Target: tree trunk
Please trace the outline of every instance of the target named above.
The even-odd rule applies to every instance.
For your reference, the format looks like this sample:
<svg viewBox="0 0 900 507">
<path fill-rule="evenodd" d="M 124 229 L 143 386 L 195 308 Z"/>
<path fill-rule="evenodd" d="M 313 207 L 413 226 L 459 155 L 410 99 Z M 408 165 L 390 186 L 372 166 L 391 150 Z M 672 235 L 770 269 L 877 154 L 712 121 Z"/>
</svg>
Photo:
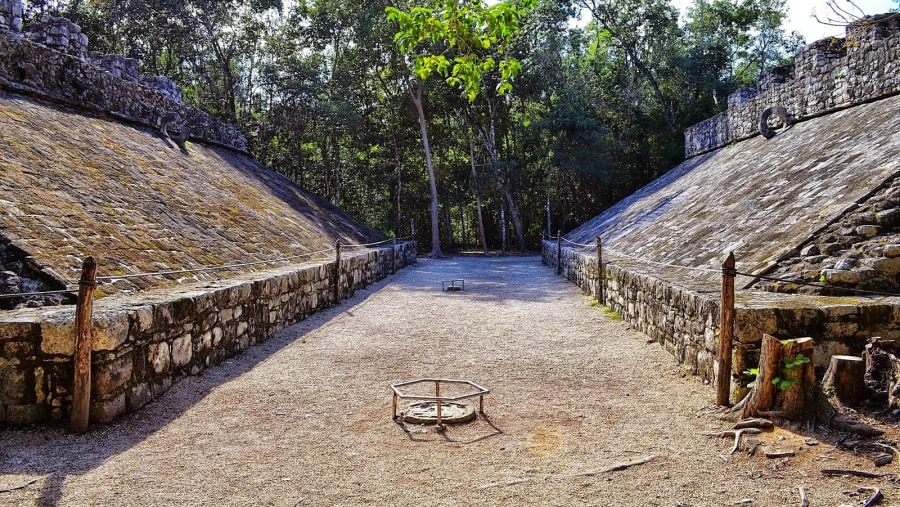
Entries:
<svg viewBox="0 0 900 507">
<path fill-rule="evenodd" d="M 814 343 L 812 338 L 800 338 L 788 342 L 783 348 L 783 357 L 793 362 L 800 353 L 810 361 L 795 367 L 792 372 L 783 371 L 782 377 L 792 377 L 797 379 L 787 390 L 782 392 L 780 397 L 780 407 L 785 416 L 790 419 L 812 420 L 816 418 L 816 399 L 820 391 L 818 384 L 815 377 L 813 356 L 814 352 Z"/>
<path fill-rule="evenodd" d="M 485 131 L 483 128 L 479 127 L 481 133 L 484 146 L 489 152 L 491 159 L 493 168 L 497 176 L 499 185 L 504 194 L 514 226 L 515 226 L 519 244 L 520 251 L 525 252 L 525 247 L 524 232 L 517 208 L 514 202 L 508 179 L 505 175 L 499 164 L 499 156 L 496 139 L 496 132 L 494 116 L 495 113 L 493 105 L 488 99 L 489 126 L 489 130 Z M 505 228 L 505 221 L 502 226 Z M 504 245 L 504 253 L 506 252 Z"/>
<path fill-rule="evenodd" d="M 470 153 L 470 159 L 473 182 L 475 187 L 477 211 L 477 218 L 479 230 L 479 235 L 484 256 L 488 255 L 488 248 L 486 240 L 486 236 L 484 226 L 482 208 L 482 190 L 478 181 L 477 180 L 477 175 L 473 144 L 471 139 L 467 139 Z"/>
<path fill-rule="evenodd" d="M 864 381 L 865 371 L 865 361 L 860 357 L 841 355 L 835 355 L 831 357 L 830 364 L 823 379 L 823 387 L 827 390 L 831 387 L 840 401 L 849 406 L 858 406 L 865 396 L 865 385 Z"/>
<path fill-rule="evenodd" d="M 431 219 L 431 227 L 432 249 L 429 256 L 433 258 L 438 258 L 443 256 L 440 245 L 438 202 L 438 198 L 435 175 L 432 163 L 432 153 L 431 151 L 422 99 L 423 87 L 421 80 L 417 80 L 415 86 L 415 91 L 411 90 L 409 91 L 418 114 L 420 127 L 420 131 L 425 152 L 426 166 L 429 177 L 429 185 L 431 197 L 430 213 Z"/>
</svg>

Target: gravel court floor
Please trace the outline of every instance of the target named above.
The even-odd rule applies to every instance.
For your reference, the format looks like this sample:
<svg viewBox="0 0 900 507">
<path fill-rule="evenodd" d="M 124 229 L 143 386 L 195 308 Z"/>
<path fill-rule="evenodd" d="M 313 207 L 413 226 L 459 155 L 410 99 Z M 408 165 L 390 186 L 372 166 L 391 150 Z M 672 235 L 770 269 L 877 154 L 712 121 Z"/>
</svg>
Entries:
<svg viewBox="0 0 900 507">
<path fill-rule="evenodd" d="M 797 448 L 797 457 L 779 460 L 728 452 L 732 442 L 702 435 L 728 426 L 712 414 L 713 389 L 686 375 L 661 347 L 600 310 L 578 289 L 557 276 L 534 256 L 424 260 L 195 378 L 186 379 L 139 412 L 79 436 L 57 428 L 0 430 L 0 491 L 35 481 L 24 488 L 0 493 L 0 505 L 120 506 L 230 505 L 630 505 L 799 505 L 798 485 L 806 488 L 812 505 L 862 505 L 866 495 L 854 492 L 860 485 L 878 485 L 888 498 L 880 505 L 900 505 L 899 489 L 885 479 L 825 478 L 818 472 L 822 467 L 871 469 L 871 463 L 824 443 L 811 448 L 793 440 L 807 437 L 783 431 L 764 437 Z M 485 413 L 474 421 L 438 432 L 433 427 L 394 422 L 391 418 L 391 383 L 426 377 L 470 379 L 492 390 L 485 398 Z M 465 291 L 443 292 L 441 279 L 465 278 Z M 607 472 L 610 467 L 649 458 L 649 462 Z"/>
</svg>

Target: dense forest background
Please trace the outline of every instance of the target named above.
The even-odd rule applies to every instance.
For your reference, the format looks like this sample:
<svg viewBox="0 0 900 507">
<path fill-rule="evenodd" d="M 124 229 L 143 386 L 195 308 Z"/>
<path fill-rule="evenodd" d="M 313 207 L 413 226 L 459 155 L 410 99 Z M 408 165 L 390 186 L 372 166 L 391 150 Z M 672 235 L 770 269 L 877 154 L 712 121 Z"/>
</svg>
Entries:
<svg viewBox="0 0 900 507">
<path fill-rule="evenodd" d="M 301 185 L 389 234 L 404 238 L 413 234 L 423 248 L 438 252 L 465 249 L 519 250 L 536 248 L 544 232 L 566 231 L 586 221 L 683 160 L 683 129 L 725 109 L 728 94 L 739 88 L 753 85 L 762 71 L 786 63 L 806 41 L 781 29 L 785 0 L 696 0 L 684 16 L 666 0 L 513 0 L 502 4 L 517 16 L 514 23 L 486 28 L 503 31 L 503 37 L 465 48 L 481 70 L 477 95 L 453 83 L 453 74 L 417 74 L 415 55 L 459 55 L 463 46 L 444 33 L 411 50 L 394 41 L 401 26 L 385 10 L 464 5 L 476 10 L 490 8 L 479 0 L 144 0 L 26 1 L 26 16 L 33 21 L 45 13 L 69 17 L 89 35 L 92 50 L 140 58 L 142 74 L 168 76 L 183 88 L 185 101 L 241 127 L 256 158 Z M 439 245 L 433 243 L 430 181 L 436 185 Z M 519 62 L 508 89 L 496 61 L 505 60 Z M 425 119 L 431 150 L 423 149 L 421 118 Z M 479 233 L 479 209 L 483 216 L 484 241 Z"/>
</svg>

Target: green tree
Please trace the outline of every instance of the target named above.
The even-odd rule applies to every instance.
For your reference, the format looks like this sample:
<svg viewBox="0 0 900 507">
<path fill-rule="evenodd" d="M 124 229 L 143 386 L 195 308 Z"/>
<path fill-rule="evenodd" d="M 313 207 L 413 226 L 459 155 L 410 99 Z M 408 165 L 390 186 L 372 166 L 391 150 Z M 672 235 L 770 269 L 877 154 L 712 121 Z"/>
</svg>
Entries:
<svg viewBox="0 0 900 507">
<path fill-rule="evenodd" d="M 410 57 L 412 74 L 408 83 L 409 94 L 417 112 L 428 174 L 431 199 L 431 217 L 432 257 L 441 257 L 437 187 L 423 99 L 425 81 L 434 73 L 441 74 L 449 85 L 460 89 L 469 100 L 473 100 L 481 93 L 483 73 L 499 68 L 501 76 L 497 88 L 499 94 L 511 89 L 510 81 L 521 68 L 521 64 L 513 58 L 504 57 L 498 62 L 493 56 L 482 56 L 479 51 L 493 47 L 501 54 L 519 29 L 520 7 L 528 7 L 508 2 L 502 2 L 489 6 L 480 0 L 432 0 L 427 6 L 413 6 L 408 11 L 393 7 L 386 8 L 387 18 L 399 26 L 395 39 L 402 53 Z"/>
</svg>

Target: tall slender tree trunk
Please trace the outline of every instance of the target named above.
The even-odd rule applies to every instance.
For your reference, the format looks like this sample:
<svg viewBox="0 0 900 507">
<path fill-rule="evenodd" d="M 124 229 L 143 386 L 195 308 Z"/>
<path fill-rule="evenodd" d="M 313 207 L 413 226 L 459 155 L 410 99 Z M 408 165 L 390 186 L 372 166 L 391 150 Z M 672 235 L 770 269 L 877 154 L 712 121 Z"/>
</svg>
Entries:
<svg viewBox="0 0 900 507">
<path fill-rule="evenodd" d="M 478 223 L 480 240 L 484 255 L 488 255 L 488 248 L 486 240 L 486 236 L 484 227 L 482 207 L 482 190 L 477 180 L 477 175 L 473 144 L 470 137 L 468 139 L 469 151 L 473 182 L 475 183 L 475 187 L 477 211 L 477 219 Z"/>
<path fill-rule="evenodd" d="M 524 232 L 517 208 L 513 199 L 511 190 L 507 176 L 500 167 L 499 162 L 499 156 L 497 147 L 495 122 L 494 117 L 495 113 L 492 101 L 488 100 L 489 128 L 487 132 L 482 128 L 479 127 L 483 139 L 483 143 L 489 152 L 494 170 L 497 176 L 499 184 L 504 194 L 516 232 L 518 238 L 520 251 L 525 251 L 525 247 Z M 504 240 L 504 253 L 506 246 Z M 503 230 L 505 231 L 505 221 Z"/>
<path fill-rule="evenodd" d="M 426 166 L 429 177 L 429 183 L 431 198 L 430 212 L 431 220 L 431 227 L 432 249 L 428 256 L 434 258 L 438 258 L 443 256 L 440 245 L 438 201 L 438 197 L 436 185 L 436 180 L 433 168 L 431 151 L 422 99 L 423 89 L 423 83 L 417 79 L 415 85 L 415 90 L 410 89 L 410 94 L 417 111 L 423 145 L 425 152 Z"/>
</svg>

